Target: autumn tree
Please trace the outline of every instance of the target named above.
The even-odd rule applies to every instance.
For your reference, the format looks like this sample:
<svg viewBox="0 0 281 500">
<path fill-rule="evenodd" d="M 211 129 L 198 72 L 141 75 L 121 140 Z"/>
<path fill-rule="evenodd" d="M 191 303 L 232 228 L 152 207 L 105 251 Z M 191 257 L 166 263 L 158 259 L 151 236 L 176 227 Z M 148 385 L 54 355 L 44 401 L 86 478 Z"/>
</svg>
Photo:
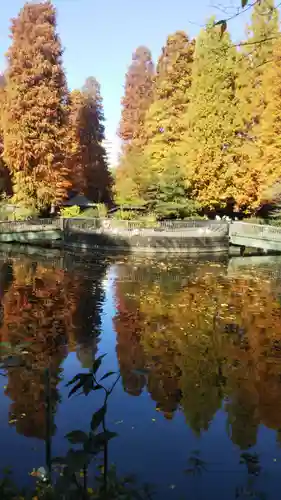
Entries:
<svg viewBox="0 0 281 500">
<path fill-rule="evenodd" d="M 145 117 L 145 130 L 147 141 L 147 153 L 151 161 L 152 169 L 155 164 L 157 172 L 163 171 L 163 159 L 167 158 L 173 149 L 175 149 L 181 140 L 184 129 L 184 122 L 183 117 L 186 112 L 190 97 L 191 77 L 194 47 L 194 43 L 190 41 L 186 33 L 179 31 L 174 34 L 169 36 L 160 56 L 157 66 L 154 91 L 154 99 Z"/>
<path fill-rule="evenodd" d="M 152 204 L 159 201 L 161 205 L 161 211 L 168 215 L 164 206 L 169 205 L 174 212 L 179 215 L 179 211 L 184 208 L 188 195 L 182 173 L 179 168 L 176 151 L 181 142 L 185 127 L 184 117 L 189 104 L 194 45 L 189 39 L 185 32 L 179 31 L 169 36 L 158 61 L 154 89 L 154 96 L 153 101 L 146 114 L 143 131 L 145 148 L 144 152 L 148 166 L 146 170 L 145 184 L 142 188 L 145 198 Z"/>
<path fill-rule="evenodd" d="M 81 143 L 81 137 L 82 133 L 81 126 L 81 111 L 84 106 L 84 98 L 80 90 L 74 90 L 70 92 L 69 103 L 70 114 L 69 119 L 68 138 L 69 142 L 73 141 L 76 145 L 76 147 L 71 155 L 70 154 L 67 160 L 68 164 L 69 176 L 71 184 L 71 190 L 69 194 L 73 191 L 79 193 L 79 192 L 84 193 L 85 184 L 83 162 L 83 146 Z"/>
<path fill-rule="evenodd" d="M 274 0 L 263 0 L 260 2 L 255 2 L 252 12 L 251 23 L 247 30 L 248 37 L 242 45 L 239 56 L 239 60 L 237 84 L 237 91 L 239 98 L 239 112 L 240 118 L 244 123 L 244 133 L 250 132 L 254 125 L 258 123 L 265 104 L 263 96 L 263 87 L 262 82 L 268 68 L 268 63 L 272 62 L 273 49 L 275 41 L 279 34 L 279 17 L 277 9 L 274 6 Z"/>
<path fill-rule="evenodd" d="M 237 197 L 233 180 L 237 172 L 236 164 L 235 131 L 236 108 L 235 103 L 235 69 L 237 61 L 236 49 L 232 47 L 228 34 L 221 36 L 220 29 L 213 26 L 213 20 L 211 20 L 206 29 L 202 30 L 197 39 L 192 74 L 192 81 L 190 93 L 190 101 L 186 115 L 186 132 L 180 148 L 182 166 L 186 180 L 186 184 L 191 190 L 193 195 L 202 206 L 209 210 L 221 207 L 225 207 Z"/>
<path fill-rule="evenodd" d="M 124 96 L 121 103 L 122 107 L 121 119 L 119 129 L 119 134 L 125 145 L 130 144 L 134 139 L 138 137 L 141 131 L 144 120 L 145 114 L 152 101 L 153 93 L 154 66 L 150 50 L 143 46 L 139 46 L 133 54 L 131 64 L 126 75 L 125 88 Z"/>
<path fill-rule="evenodd" d="M 67 155 L 74 146 L 67 141 L 68 114 L 68 94 L 65 77 L 62 65 L 62 48 L 56 29 L 56 12 L 50 1 L 40 3 L 26 3 L 19 13 L 18 17 L 12 20 L 11 31 L 12 43 L 7 54 L 8 68 L 7 75 L 6 98 L 3 123 L 4 135 L 4 159 L 12 175 L 15 201 L 38 208 L 45 207 L 62 199 L 70 186 L 68 169 L 65 160 Z"/>
<path fill-rule="evenodd" d="M 5 194 L 10 195 L 12 194 L 12 187 L 10 173 L 4 162 L 3 157 L 4 138 L 3 137 L 3 117 L 6 94 L 5 91 L 6 84 L 6 80 L 4 75 L 0 73 L 0 194 L 5 195 Z"/>
<path fill-rule="evenodd" d="M 114 188 L 115 200 L 118 205 L 129 205 L 140 206 L 145 204 L 144 195 L 148 181 L 148 170 L 149 166 L 147 165 L 146 158 L 143 151 L 136 146 L 131 146 L 122 156 L 118 166 L 117 166 L 115 174 L 115 183 Z"/>
<path fill-rule="evenodd" d="M 261 205 L 271 187 L 275 185 L 280 181 L 281 173 L 280 159 L 281 149 L 281 126 L 280 122 L 281 102 L 281 71 L 280 67 L 281 49 L 281 39 L 275 40 L 272 57 L 272 62 L 267 64 L 267 70 L 263 76 L 262 87 L 264 110 L 260 117 L 259 124 L 255 126 L 255 149 L 249 162 L 250 170 L 250 174 L 255 176 L 257 180 L 256 184 L 257 196 L 257 206 Z"/>
<path fill-rule="evenodd" d="M 3 148 L 3 136 L 2 138 L 3 133 L 2 126 L 4 109 L 5 99 L 5 94 L 6 80 L 4 74 L 0 74 L 0 120 L 1 140 L 1 148 Z"/>
<path fill-rule="evenodd" d="M 74 153 L 71 159 L 71 175 L 73 179 L 73 185 L 76 190 L 84 193 L 91 201 L 109 203 L 111 198 L 111 186 L 112 182 L 107 163 L 106 152 L 103 143 L 105 135 L 103 103 L 100 91 L 100 85 L 94 77 L 88 77 L 81 91 L 76 90 L 71 93 L 71 127 L 74 132 L 75 138 L 77 142 L 77 149 Z"/>
<path fill-rule="evenodd" d="M 247 39 L 243 43 L 239 55 L 237 67 L 238 71 L 236 83 L 237 107 L 237 131 L 241 140 L 239 153 L 243 158 L 243 167 L 240 178 L 236 181 L 239 194 L 238 203 L 243 209 L 247 208 L 251 211 L 255 211 L 260 205 L 260 193 L 267 187 L 263 185 L 263 180 L 257 169 L 257 157 L 259 150 L 257 143 L 257 136 L 260 123 L 264 118 L 264 113 L 267 106 L 267 99 L 265 93 L 268 80 L 267 76 L 269 69 L 274 63 L 274 47 L 279 35 L 279 14 L 274 5 L 274 0 L 264 0 L 260 2 L 256 2 L 252 10 L 251 23 L 248 28 Z"/>
<path fill-rule="evenodd" d="M 5 195 L 12 195 L 12 186 L 10 173 L 3 159 L 4 138 L 3 137 L 3 117 L 6 95 L 6 80 L 4 74 L 0 74 L 0 194 Z"/>
</svg>

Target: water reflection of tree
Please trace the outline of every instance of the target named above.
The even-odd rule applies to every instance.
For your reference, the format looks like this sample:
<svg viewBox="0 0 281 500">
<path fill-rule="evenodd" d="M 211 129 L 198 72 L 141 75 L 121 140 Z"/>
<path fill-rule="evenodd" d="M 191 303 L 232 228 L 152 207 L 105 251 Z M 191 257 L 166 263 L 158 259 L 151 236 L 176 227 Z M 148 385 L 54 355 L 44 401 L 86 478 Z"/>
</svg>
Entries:
<svg viewBox="0 0 281 500">
<path fill-rule="evenodd" d="M 126 283 L 127 287 L 123 287 L 124 283 L 117 283 L 115 292 L 115 296 L 117 309 L 117 313 L 114 319 L 115 328 L 118 335 L 118 340 L 116 348 L 123 385 L 124 389 L 130 394 L 136 396 L 140 395 L 145 385 L 145 376 L 134 372 L 138 370 L 145 368 L 145 359 L 143 349 L 140 342 L 141 338 L 141 318 L 139 308 L 134 298 L 134 291 L 138 284 L 130 283 Z"/>
<path fill-rule="evenodd" d="M 5 294 L 8 290 L 13 282 L 13 270 L 12 263 L 8 261 L 3 261 L 5 262 L 1 262 L 0 267 L 0 327 L 3 325 L 4 315 L 3 299 Z"/>
<path fill-rule="evenodd" d="M 225 409 L 228 415 L 228 430 L 234 443 L 245 449 L 255 443 L 259 422 L 273 429 L 281 428 L 281 389 L 280 380 L 281 358 L 281 312 L 278 296 L 280 286 L 270 280 L 261 272 L 248 278 L 238 277 L 230 279 L 226 275 L 225 265 L 212 263 L 208 266 L 200 264 L 189 272 L 177 263 L 175 274 L 183 280 L 174 288 L 165 281 L 155 280 L 155 272 L 150 275 L 154 277 L 149 282 L 150 266 L 141 271 L 146 276 L 143 281 L 131 282 L 122 278 L 122 267 L 116 283 L 116 297 L 117 313 L 115 319 L 115 326 L 117 334 L 117 351 L 124 385 L 131 393 L 132 381 L 137 395 L 144 388 L 145 379 L 132 379 L 132 368 L 148 368 L 147 389 L 161 410 L 171 416 L 180 402 L 188 423 L 197 433 L 207 429 L 217 411 L 225 400 Z M 169 275 L 172 280 L 172 270 L 170 266 Z"/>
<path fill-rule="evenodd" d="M 67 296 L 68 307 L 71 312 L 68 330 L 70 341 L 75 347 L 78 359 L 85 368 L 89 368 L 97 352 L 101 331 L 101 319 L 102 307 L 104 299 L 104 292 L 101 283 L 106 271 L 107 266 L 106 261 L 99 259 L 99 261 L 90 265 L 87 269 L 83 266 L 75 266 L 75 262 L 68 258 L 66 260 L 64 282 L 66 298 Z"/>
<path fill-rule="evenodd" d="M 76 349 L 76 345 L 82 346 L 86 353 L 88 344 L 92 356 L 93 343 L 96 349 L 97 337 L 96 333 L 99 327 L 100 317 L 100 304 L 102 297 L 100 282 L 105 268 L 101 266 L 100 274 L 93 272 L 87 277 L 82 269 L 56 267 L 45 262 L 36 264 L 27 258 L 13 261 L 13 282 L 2 299 L 4 311 L 3 316 L 3 323 L 0 329 L 0 341 L 9 342 L 13 347 L 28 342 L 27 352 L 23 356 L 24 366 L 7 369 L 7 384 L 5 392 L 11 399 L 9 422 L 17 427 L 17 431 L 27 436 L 34 436 L 42 439 L 46 438 L 45 415 L 45 369 L 49 367 L 50 377 L 50 391 L 53 416 L 60 398 L 57 386 L 61 379 L 61 364 L 67 353 L 67 346 Z M 54 421 L 51 431 L 55 431 Z"/>
<path fill-rule="evenodd" d="M 28 350 L 24 357 L 24 367 L 8 368 L 8 379 L 5 392 L 12 400 L 9 417 L 10 423 L 16 426 L 17 431 L 27 436 L 33 436 L 44 439 L 46 434 L 45 423 L 45 392 L 44 371 L 46 367 L 50 367 L 51 378 L 50 382 L 52 403 L 54 412 L 59 398 L 57 387 L 60 377 L 60 365 L 66 354 L 67 335 L 64 318 L 65 310 L 65 304 L 62 275 L 62 271 L 55 269 L 51 266 L 44 266 L 28 261 L 22 263 L 14 261 L 13 266 L 14 282 L 3 299 L 4 311 L 4 321 L 0 331 L 1 339 L 9 342 L 13 346 L 29 342 Z"/>
</svg>

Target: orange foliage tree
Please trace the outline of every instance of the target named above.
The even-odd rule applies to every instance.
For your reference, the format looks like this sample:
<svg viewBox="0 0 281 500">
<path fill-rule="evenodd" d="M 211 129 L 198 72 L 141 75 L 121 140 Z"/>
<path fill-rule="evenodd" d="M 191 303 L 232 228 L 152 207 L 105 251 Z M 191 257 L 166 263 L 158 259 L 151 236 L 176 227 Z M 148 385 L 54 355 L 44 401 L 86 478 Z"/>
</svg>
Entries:
<svg viewBox="0 0 281 500">
<path fill-rule="evenodd" d="M 67 134 L 69 112 L 68 107 L 68 93 L 65 76 L 62 65 L 62 49 L 60 40 L 56 31 L 56 12 L 50 1 L 42 3 L 26 3 L 19 13 L 18 17 L 12 20 L 11 29 L 12 43 L 7 54 L 8 67 L 7 74 L 6 99 L 3 119 L 4 141 L 4 159 L 12 175 L 15 200 L 24 204 L 38 208 L 44 208 L 62 199 L 70 185 L 67 164 L 65 160 L 69 151 L 73 152 L 74 144 L 69 144 Z"/>
<path fill-rule="evenodd" d="M 154 64 L 153 63 L 150 50 L 143 46 L 139 46 L 133 54 L 133 59 L 126 75 L 125 88 L 124 96 L 121 103 L 122 105 L 122 111 L 119 129 L 119 135 L 124 142 L 125 145 L 131 143 L 133 139 L 137 137 L 141 131 L 141 128 L 144 122 L 145 113 L 152 101 L 153 97 Z"/>
<path fill-rule="evenodd" d="M 12 187 L 11 182 L 10 173 L 3 160 L 3 116 L 5 101 L 5 94 L 6 80 L 4 75 L 0 73 L 0 193 L 10 195 L 12 194 Z"/>
<path fill-rule="evenodd" d="M 71 127 L 74 132 L 78 147 L 71 159 L 71 168 L 73 183 L 73 187 L 77 190 L 84 193 L 89 199 L 95 202 L 109 203 L 111 198 L 111 188 L 112 180 L 108 169 L 106 153 L 103 143 L 105 136 L 103 104 L 100 89 L 100 85 L 94 77 L 88 77 L 81 91 L 76 90 L 71 93 Z"/>
</svg>

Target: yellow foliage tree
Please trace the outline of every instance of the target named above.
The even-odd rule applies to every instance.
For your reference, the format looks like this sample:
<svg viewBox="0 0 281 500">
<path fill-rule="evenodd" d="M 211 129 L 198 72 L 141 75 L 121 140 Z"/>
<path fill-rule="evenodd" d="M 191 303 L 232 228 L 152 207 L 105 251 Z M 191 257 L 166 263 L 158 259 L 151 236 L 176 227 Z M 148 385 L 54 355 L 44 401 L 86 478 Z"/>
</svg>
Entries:
<svg viewBox="0 0 281 500">
<path fill-rule="evenodd" d="M 281 108 L 281 69 L 280 65 L 281 51 L 281 42 L 279 38 L 274 45 L 272 57 L 272 61 L 267 64 L 267 70 L 264 75 L 262 89 L 264 97 L 264 110 L 260 118 L 259 124 L 255 128 L 255 148 L 252 153 L 249 174 L 251 178 L 254 174 L 257 181 L 256 185 L 257 195 L 257 206 L 261 205 L 269 189 L 279 181 L 281 176 L 281 166 L 280 162 L 281 152 L 281 124 L 280 120 Z"/>
<path fill-rule="evenodd" d="M 182 167 L 184 171 L 187 185 L 191 188 L 193 196 L 207 209 L 223 208 L 230 204 L 234 204 L 237 194 L 234 181 L 237 171 L 237 157 L 235 130 L 236 126 L 235 87 L 235 70 L 237 59 L 236 49 L 232 45 L 228 34 L 221 35 L 220 29 L 213 26 L 213 19 L 208 24 L 207 29 L 202 30 L 197 39 L 193 67 L 190 100 L 186 116 L 186 134 L 180 148 Z"/>
</svg>

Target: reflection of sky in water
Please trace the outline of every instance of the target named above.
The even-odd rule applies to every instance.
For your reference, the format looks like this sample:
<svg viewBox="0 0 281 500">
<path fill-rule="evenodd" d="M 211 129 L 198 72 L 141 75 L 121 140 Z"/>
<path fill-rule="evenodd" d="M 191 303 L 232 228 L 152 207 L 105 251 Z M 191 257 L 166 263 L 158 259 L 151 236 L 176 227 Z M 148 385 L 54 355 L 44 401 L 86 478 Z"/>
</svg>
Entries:
<svg viewBox="0 0 281 500">
<path fill-rule="evenodd" d="M 110 448 L 110 460 L 116 462 L 120 471 L 126 473 L 134 473 L 143 481 L 157 484 L 158 498 L 162 500 L 188 498 L 226 500 L 235 498 L 235 488 L 241 486 L 249 488 L 247 480 L 246 467 L 239 465 L 241 451 L 238 446 L 234 446 L 228 433 L 227 415 L 223 407 L 216 412 L 208 431 L 197 437 L 187 425 L 183 412 L 179 409 L 172 420 L 166 420 L 161 412 L 156 411 L 156 404 L 145 389 L 139 397 L 131 396 L 124 392 L 120 383 L 113 394 L 109 405 L 108 426 L 119 434 L 119 438 L 112 441 Z M 67 399 L 68 390 L 64 385 L 82 368 L 75 352 L 70 352 L 62 364 L 64 379 L 58 386 L 62 401 L 58 406 L 55 418 L 57 430 L 53 440 L 53 456 L 62 455 L 68 448 L 64 435 L 74 429 L 88 429 L 92 412 L 102 403 L 102 392 L 97 392 L 88 397 L 78 396 Z M 11 402 L 0 389 L 0 428 L 1 448 L 0 463 L 1 467 L 14 465 L 16 478 L 22 483 L 28 481 L 28 474 L 33 468 L 44 465 L 44 442 L 34 438 L 26 438 L 16 432 L 16 428 L 8 424 L 9 407 Z M 260 425 L 256 445 L 248 451 L 259 453 L 262 469 L 261 475 L 252 479 L 252 487 L 258 490 L 267 492 L 267 499 L 274 500 L 279 498 L 279 480 L 281 464 L 281 452 L 276 442 L 276 432 Z M 102 370 L 118 370 L 118 363 L 116 353 L 116 335 L 113 322 L 116 310 L 114 283 L 119 271 L 119 267 L 114 265 L 108 268 L 106 276 L 102 283 L 105 295 L 101 311 L 101 327 L 102 333 L 98 346 L 99 354 L 107 353 Z M 198 449 L 201 457 L 207 464 L 207 470 L 200 478 L 184 474 L 184 470 L 189 468 L 188 458 Z M 6 379 L 1 377 L 2 389 L 5 385 Z"/>
</svg>

